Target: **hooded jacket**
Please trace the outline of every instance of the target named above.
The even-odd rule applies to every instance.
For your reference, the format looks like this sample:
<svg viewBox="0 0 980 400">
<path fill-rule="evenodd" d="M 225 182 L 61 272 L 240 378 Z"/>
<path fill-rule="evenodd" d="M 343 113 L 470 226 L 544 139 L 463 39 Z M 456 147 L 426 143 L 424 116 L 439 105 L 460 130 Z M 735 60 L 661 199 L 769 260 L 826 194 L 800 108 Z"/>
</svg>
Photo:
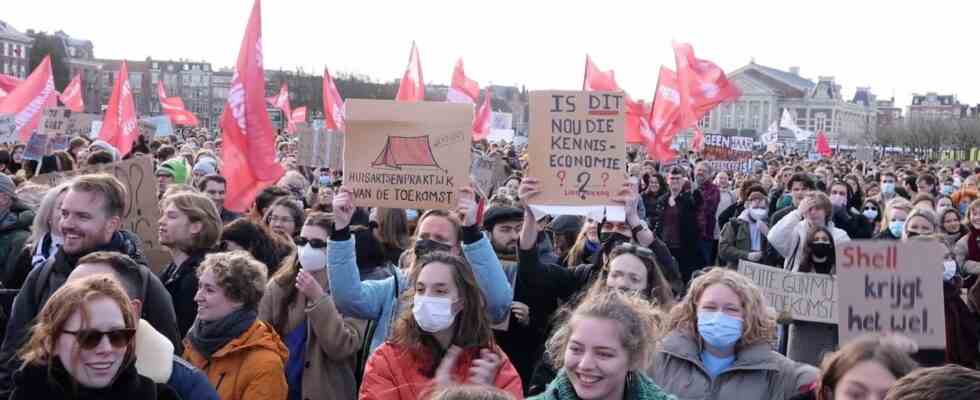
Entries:
<svg viewBox="0 0 980 400">
<path fill-rule="evenodd" d="M 755 223 L 748 214 L 747 210 L 743 210 L 741 214 L 736 218 L 731 219 L 728 223 L 723 226 L 719 243 L 719 257 L 720 261 L 730 268 L 736 269 L 740 260 L 748 260 L 748 255 L 752 252 L 751 225 Z M 760 233 L 760 251 L 764 256 L 768 249 L 769 245 L 765 234 Z M 760 259 L 755 262 L 761 263 L 765 260 Z"/>
<path fill-rule="evenodd" d="M 35 212 L 20 200 L 15 200 L 11 206 L 9 212 L 0 223 L 0 260 L 2 260 L 3 271 L 0 277 L 7 287 L 11 287 L 7 283 L 13 279 L 17 269 L 17 257 L 24 247 L 31 231 L 31 226 L 35 217 Z"/>
<path fill-rule="evenodd" d="M 767 235 L 767 239 L 772 248 L 779 252 L 784 258 L 784 269 L 798 271 L 803 248 L 810 224 L 803 220 L 802 213 L 797 209 L 789 213 L 772 227 Z M 835 227 L 832 222 L 828 222 L 827 229 L 832 233 L 834 245 L 838 246 L 851 240 L 848 234 L 844 231 Z"/>
<path fill-rule="evenodd" d="M 222 400 L 286 400 L 288 392 L 284 368 L 288 355 L 288 350 L 270 325 L 257 319 L 242 335 L 230 342 L 213 354 L 210 361 L 196 350 L 188 339 L 184 340 L 185 347 L 184 358 L 206 374 Z"/>
</svg>

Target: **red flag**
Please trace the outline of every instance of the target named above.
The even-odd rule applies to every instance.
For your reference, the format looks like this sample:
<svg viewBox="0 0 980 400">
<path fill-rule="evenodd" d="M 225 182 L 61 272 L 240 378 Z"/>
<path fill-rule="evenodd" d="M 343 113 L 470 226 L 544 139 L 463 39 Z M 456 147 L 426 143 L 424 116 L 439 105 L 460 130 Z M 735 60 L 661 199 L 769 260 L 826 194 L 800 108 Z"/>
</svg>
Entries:
<svg viewBox="0 0 980 400">
<path fill-rule="evenodd" d="M 0 101 L 9 94 L 9 92 L 13 91 L 24 80 L 10 75 L 0 74 Z"/>
<path fill-rule="evenodd" d="M 695 126 L 693 129 L 694 133 L 691 145 L 691 149 L 695 152 L 699 153 L 703 151 L 705 138 L 704 133 L 699 127 Z"/>
<path fill-rule="evenodd" d="M 478 83 L 465 75 L 463 60 L 461 57 L 457 62 L 454 68 L 451 85 L 447 93 L 447 102 L 458 103 L 468 103 L 473 104 L 478 100 L 480 91 Z"/>
<path fill-rule="evenodd" d="M 324 73 L 322 94 L 323 100 L 324 115 L 325 125 L 327 129 L 335 131 L 344 131 L 344 102 L 340 95 L 333 79 L 326 67 Z"/>
<path fill-rule="evenodd" d="M 128 78 L 128 67 L 126 62 L 122 61 L 105 114 L 99 135 L 99 139 L 106 141 L 117 149 L 123 157 L 130 152 L 134 141 L 140 134 L 137 123 L 137 117 L 130 85 Z"/>
<path fill-rule="evenodd" d="M 823 157 L 828 158 L 833 155 L 833 151 L 830 146 L 828 139 L 826 135 L 823 131 L 819 131 L 816 135 L 816 141 L 815 145 L 817 150 Z"/>
<path fill-rule="evenodd" d="M 677 68 L 677 78 L 680 98 L 681 116 L 681 129 L 688 127 L 696 123 L 703 115 L 722 102 L 736 99 L 741 95 L 741 91 L 727 79 L 722 69 L 710 61 L 697 59 L 691 46 L 685 43 L 673 43 Z"/>
<path fill-rule="evenodd" d="M 65 88 L 59 97 L 62 103 L 73 112 L 81 113 L 84 109 L 84 105 L 81 90 L 81 78 L 80 73 L 77 73 L 70 83 Z"/>
<path fill-rule="evenodd" d="M 275 132 L 267 114 L 265 99 L 265 81 L 262 58 L 261 23 L 260 0 L 255 0 L 240 49 L 231 84 L 228 100 L 224 108 L 221 119 L 222 143 L 222 174 L 227 180 L 225 208 L 237 212 L 244 212 L 251 204 L 259 191 L 277 181 L 284 173 L 282 166 L 276 161 Z"/>
<path fill-rule="evenodd" d="M 396 96 L 396 101 L 413 102 L 424 101 L 424 84 L 418 50 L 414 41 L 413 42 L 408 65 L 399 86 Z"/>
<path fill-rule="evenodd" d="M 42 63 L 24 80 L 9 92 L 0 102 L 0 113 L 14 114 L 18 139 L 26 143 L 39 123 L 45 108 L 56 106 L 57 100 L 52 71 L 50 57 L 46 56 Z"/>
<path fill-rule="evenodd" d="M 648 119 L 649 125 L 655 135 L 653 141 L 647 143 L 648 154 L 661 161 L 666 161 L 676 157 L 676 153 L 670 147 L 673 140 L 679 130 L 680 104 L 676 74 L 668 68 L 662 66 L 659 73 L 658 83 L 653 104 Z"/>
<path fill-rule="evenodd" d="M 648 143 L 653 137 L 647 117 L 650 108 L 643 100 L 635 101 L 627 99 L 626 104 L 626 110 L 625 143 L 636 144 Z"/>
<path fill-rule="evenodd" d="M 303 106 L 292 110 L 290 117 L 290 123 L 294 125 L 298 123 L 305 123 L 307 114 L 307 107 Z"/>
<path fill-rule="evenodd" d="M 189 126 L 199 126 L 199 119 L 192 113 L 187 111 L 180 97 L 167 97 L 164 85 L 162 81 L 158 81 L 157 92 L 163 112 L 168 115 L 169 119 L 176 125 Z"/>
<path fill-rule="evenodd" d="M 474 116 L 472 127 L 472 140 L 475 141 L 486 139 L 490 132 L 490 127 L 492 119 L 491 99 L 491 94 L 488 89 L 485 94 L 483 102 Z"/>
<path fill-rule="evenodd" d="M 615 80 L 615 74 L 613 70 L 605 71 L 601 71 L 592 61 L 588 53 L 586 56 L 586 63 L 583 84 L 583 91 L 619 91 L 621 90 Z"/>
<path fill-rule="evenodd" d="M 287 123 L 286 132 L 295 132 L 295 125 L 291 118 L 292 112 L 289 100 L 288 87 L 287 82 L 283 82 L 278 95 L 266 98 L 268 102 L 282 111 Z"/>
</svg>

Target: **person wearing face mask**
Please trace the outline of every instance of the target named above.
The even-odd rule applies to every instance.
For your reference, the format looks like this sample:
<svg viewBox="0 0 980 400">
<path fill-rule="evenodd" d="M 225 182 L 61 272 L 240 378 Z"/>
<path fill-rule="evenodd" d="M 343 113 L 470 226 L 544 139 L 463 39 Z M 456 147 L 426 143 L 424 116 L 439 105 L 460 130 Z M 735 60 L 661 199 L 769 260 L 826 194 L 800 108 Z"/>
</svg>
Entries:
<svg viewBox="0 0 980 400">
<path fill-rule="evenodd" d="M 788 334 L 787 357 L 795 361 L 806 363 L 812 365 L 818 365 L 823 354 L 832 351 L 838 347 L 838 329 L 836 324 L 829 324 L 805 321 L 793 321 L 790 325 Z M 808 234 L 801 255 L 801 260 L 799 266 L 799 272 L 836 275 L 836 259 L 834 239 L 830 230 L 826 227 L 814 227 Z"/>
<path fill-rule="evenodd" d="M 690 290 L 677 306 L 672 309 L 667 327 L 670 332 L 661 340 L 657 351 L 647 371 L 649 377 L 666 391 L 684 399 L 722 400 L 727 399 L 764 399 L 785 400 L 797 394 L 801 388 L 811 384 L 817 377 L 817 368 L 793 361 L 772 350 L 776 332 L 775 316 L 767 311 L 766 301 L 761 292 L 748 277 L 726 268 L 713 268 L 692 281 Z"/>
<path fill-rule="evenodd" d="M 297 241 L 298 251 L 285 260 L 283 265 L 270 279 L 258 310 L 258 318 L 271 324 L 280 335 L 289 351 L 289 357 L 284 367 L 289 391 L 288 400 L 295 400 L 330 397 L 344 399 L 353 399 L 356 395 L 356 377 L 353 361 L 360 349 L 366 326 L 364 321 L 346 318 L 339 313 L 330 294 L 326 268 L 327 260 L 327 240 L 332 229 L 332 222 L 329 215 L 322 213 L 313 213 L 307 217 Z"/>
<path fill-rule="evenodd" d="M 849 237 L 853 239 L 869 239 L 872 237 L 874 228 L 873 224 L 859 212 L 855 209 L 848 208 L 848 199 L 853 196 L 850 186 L 842 181 L 834 181 L 829 187 L 830 198 L 832 206 L 832 220 L 835 226 L 847 232 Z"/>
<path fill-rule="evenodd" d="M 870 198 L 863 202 L 863 205 L 861 214 L 870 225 L 871 223 L 872 238 L 878 235 L 878 227 L 881 226 L 881 221 L 883 218 L 882 205 L 875 200 Z"/>
<path fill-rule="evenodd" d="M 908 214 L 912 211 L 912 206 L 910 202 L 903 198 L 894 198 L 886 203 L 886 206 L 881 223 L 879 233 L 873 238 L 876 240 L 899 240 L 904 229 Z"/>
<path fill-rule="evenodd" d="M 841 229 L 835 227 L 831 220 L 832 206 L 829 198 L 821 192 L 810 192 L 800 204 L 799 208 L 791 212 L 778 223 L 770 229 L 767 238 L 772 248 L 779 252 L 785 259 L 783 267 L 797 272 L 803 259 L 801 254 L 809 232 L 815 228 L 826 227 L 832 234 L 834 243 L 841 244 L 851 240 L 848 234 Z"/>
<path fill-rule="evenodd" d="M 949 179 L 944 179 L 942 184 L 939 190 L 939 195 L 946 196 L 951 196 L 956 190 L 955 181 L 951 178 L 947 178 Z"/>
<path fill-rule="evenodd" d="M 900 197 L 908 200 L 910 197 L 907 191 L 903 188 L 898 186 L 898 179 L 895 173 L 888 171 L 882 173 L 880 177 L 880 192 L 876 198 L 879 202 L 886 203 L 895 198 Z"/>
<path fill-rule="evenodd" d="M 759 192 L 753 192 L 744 203 L 746 207 L 737 218 L 731 220 L 723 227 L 719 247 L 720 260 L 730 268 L 736 269 L 740 260 L 744 260 L 761 263 L 769 245 L 766 236 L 769 230 L 768 223 L 768 212 L 765 195 Z"/>
<path fill-rule="evenodd" d="M 964 220 L 968 233 L 956 242 L 955 251 L 958 265 L 960 265 L 963 271 L 968 274 L 970 284 L 977 280 L 975 276 L 980 273 L 980 200 L 976 200 L 968 207 Z"/>
<path fill-rule="evenodd" d="M 517 398 L 523 397 L 520 377 L 508 358 L 494 342 L 484 299 L 473 271 L 464 258 L 437 250 L 417 258 L 406 283 L 410 289 L 406 298 L 412 305 L 401 310 L 389 338 L 368 358 L 359 395 L 361 399 L 417 400 L 437 386 L 467 384 L 486 386 L 502 389 Z"/>
<path fill-rule="evenodd" d="M 601 244 L 598 235 L 598 222 L 590 218 L 586 218 L 577 235 L 575 242 L 569 250 L 566 256 L 562 258 L 562 266 L 571 267 L 590 262 L 594 254 L 596 254 L 600 248 Z M 556 221 L 561 219 L 563 217 L 559 217 Z"/>
</svg>

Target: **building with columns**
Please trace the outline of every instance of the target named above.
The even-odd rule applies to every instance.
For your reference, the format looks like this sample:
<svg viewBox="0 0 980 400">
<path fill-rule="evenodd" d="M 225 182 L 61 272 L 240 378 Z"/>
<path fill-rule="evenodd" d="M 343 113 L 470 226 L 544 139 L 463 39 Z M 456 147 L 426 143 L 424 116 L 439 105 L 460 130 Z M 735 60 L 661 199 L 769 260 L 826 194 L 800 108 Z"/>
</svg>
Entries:
<svg viewBox="0 0 980 400">
<path fill-rule="evenodd" d="M 773 121 L 779 121 L 783 110 L 789 111 L 800 128 L 814 132 L 824 131 L 832 142 L 842 140 L 849 142 L 873 132 L 877 127 L 877 101 L 869 88 L 859 87 L 852 99 L 846 101 L 841 92 L 841 87 L 832 76 L 820 76 L 816 82 L 801 76 L 797 66 L 785 71 L 757 64 L 753 62 L 727 74 L 729 80 L 742 90 L 742 96 L 736 101 L 720 105 L 714 109 L 699 122 L 699 127 L 707 133 L 720 133 L 726 135 L 737 135 L 758 138 Z"/>
</svg>

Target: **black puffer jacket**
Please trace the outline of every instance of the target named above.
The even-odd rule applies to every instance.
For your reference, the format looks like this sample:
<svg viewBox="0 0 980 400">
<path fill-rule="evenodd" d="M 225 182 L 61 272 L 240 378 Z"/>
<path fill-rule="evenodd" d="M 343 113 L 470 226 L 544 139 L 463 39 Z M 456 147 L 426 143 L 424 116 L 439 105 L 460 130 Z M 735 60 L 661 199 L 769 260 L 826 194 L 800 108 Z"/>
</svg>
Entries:
<svg viewBox="0 0 980 400">
<path fill-rule="evenodd" d="M 9 400 L 37 400 L 41 399 L 50 400 L 66 399 L 95 400 L 128 400 L 132 399 L 151 400 L 180 400 L 175 390 L 165 384 L 158 384 L 149 379 L 138 374 L 134 361 L 125 362 L 112 384 L 106 388 L 94 389 L 86 388 L 76 383 L 74 379 L 66 370 L 56 358 L 49 371 L 48 365 L 28 365 L 15 372 L 15 388 Z"/>
</svg>

